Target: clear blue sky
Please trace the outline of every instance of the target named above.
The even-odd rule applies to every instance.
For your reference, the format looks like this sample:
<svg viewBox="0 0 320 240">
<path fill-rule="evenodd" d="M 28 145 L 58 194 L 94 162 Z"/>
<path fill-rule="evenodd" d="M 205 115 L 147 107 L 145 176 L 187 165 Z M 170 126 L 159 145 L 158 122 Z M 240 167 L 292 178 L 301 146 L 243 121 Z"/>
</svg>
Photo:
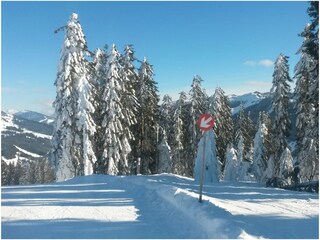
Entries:
<svg viewBox="0 0 320 240">
<path fill-rule="evenodd" d="M 154 65 L 155 77 L 161 95 L 168 93 L 176 98 L 180 91 L 189 91 L 193 76 L 198 73 L 204 80 L 203 85 L 208 94 L 212 94 L 216 86 L 222 87 L 227 94 L 241 94 L 252 91 L 270 91 L 273 69 L 272 63 L 281 52 L 289 56 L 290 72 L 292 77 L 294 66 L 300 57 L 295 55 L 303 40 L 298 35 L 309 20 L 307 13 L 309 2 L 2 2 L 2 46 L 2 67 L 1 86 L 2 110 L 13 109 L 18 110 L 27 109 L 47 113 L 53 112 L 50 106 L 55 97 L 55 88 L 53 84 L 55 80 L 60 51 L 64 36 L 63 32 L 54 35 L 54 30 L 66 24 L 72 12 L 77 12 L 86 37 L 89 49 L 94 50 L 107 44 L 115 43 L 121 53 L 126 43 L 134 44 L 137 57 L 141 59 L 146 56 L 150 63 Z"/>
</svg>

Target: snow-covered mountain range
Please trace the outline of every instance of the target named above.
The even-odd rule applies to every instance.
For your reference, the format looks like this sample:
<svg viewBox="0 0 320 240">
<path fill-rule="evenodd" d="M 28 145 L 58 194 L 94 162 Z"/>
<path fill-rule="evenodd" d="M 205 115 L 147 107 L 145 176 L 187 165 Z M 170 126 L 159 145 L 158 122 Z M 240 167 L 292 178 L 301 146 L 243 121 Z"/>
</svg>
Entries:
<svg viewBox="0 0 320 240">
<path fill-rule="evenodd" d="M 50 141 L 53 129 L 52 125 L 53 119 L 42 114 L 30 111 L 23 111 L 12 114 L 4 112 L 1 112 L 1 159 L 5 161 L 6 163 L 15 162 L 20 158 L 22 160 L 32 160 L 41 158 L 47 154 L 50 149 Z"/>
<path fill-rule="evenodd" d="M 13 114 L 14 116 L 22 118 L 29 120 L 34 121 L 41 123 L 45 123 L 51 125 L 53 124 L 54 120 L 54 118 L 43 114 L 41 113 L 36 112 L 28 110 L 22 110 L 24 111 L 20 111 Z"/>
<path fill-rule="evenodd" d="M 262 100 L 267 99 L 270 95 L 270 93 L 261 93 L 256 91 L 256 92 L 244 94 L 245 95 L 235 95 L 233 94 L 228 96 L 230 102 L 230 106 L 232 109 L 232 114 L 236 114 L 239 112 L 241 103 L 242 103 L 243 107 L 246 108 L 247 108 L 254 105 L 259 104 Z"/>
</svg>

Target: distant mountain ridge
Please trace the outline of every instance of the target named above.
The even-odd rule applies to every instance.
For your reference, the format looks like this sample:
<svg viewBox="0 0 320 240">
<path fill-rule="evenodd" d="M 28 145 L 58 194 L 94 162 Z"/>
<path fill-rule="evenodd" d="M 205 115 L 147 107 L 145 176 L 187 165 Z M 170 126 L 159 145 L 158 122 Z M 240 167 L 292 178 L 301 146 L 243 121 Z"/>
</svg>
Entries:
<svg viewBox="0 0 320 240">
<path fill-rule="evenodd" d="M 261 101 L 271 96 L 269 92 L 263 93 L 257 91 L 255 92 L 251 92 L 246 94 L 240 95 L 235 95 L 233 94 L 228 96 L 230 104 L 230 106 L 232 110 L 232 115 L 239 113 L 240 108 L 241 103 L 245 109 L 253 105 L 259 104 Z"/>
<path fill-rule="evenodd" d="M 44 123 L 52 125 L 54 121 L 54 118 L 34 111 L 26 110 L 22 110 L 24 111 L 19 111 L 13 114 L 15 116 L 29 120 L 34 121 L 41 123 Z"/>
<path fill-rule="evenodd" d="M 51 123 L 50 118 L 42 114 L 30 111 L 29 114 L 27 111 L 19 112 L 14 114 L 12 114 L 1 112 L 1 159 L 8 163 L 12 162 L 15 163 L 18 159 L 25 160 L 35 160 L 46 156 L 49 151 L 51 147 L 51 143 L 50 143 L 53 127 Z M 33 119 L 35 120 L 28 120 Z"/>
</svg>

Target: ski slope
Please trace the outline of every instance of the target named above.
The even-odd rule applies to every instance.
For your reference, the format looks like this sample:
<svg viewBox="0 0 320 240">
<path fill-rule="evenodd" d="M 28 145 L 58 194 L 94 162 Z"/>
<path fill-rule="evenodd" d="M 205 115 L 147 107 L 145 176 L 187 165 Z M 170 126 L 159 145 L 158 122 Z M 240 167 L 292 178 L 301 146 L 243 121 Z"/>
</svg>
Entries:
<svg viewBox="0 0 320 240">
<path fill-rule="evenodd" d="M 30 239 L 43 238 L 73 238 L 77 239 L 86 238 L 233 238 L 312 238 L 317 239 L 319 234 L 319 202 L 317 194 L 287 191 L 279 189 L 264 188 L 254 183 L 228 183 L 224 182 L 204 186 L 203 203 L 198 203 L 198 185 L 191 179 L 169 174 L 150 176 L 114 176 L 96 175 L 81 177 L 58 183 L 43 185 L 20 186 L 2 187 L 2 238 L 26 238 Z"/>
</svg>

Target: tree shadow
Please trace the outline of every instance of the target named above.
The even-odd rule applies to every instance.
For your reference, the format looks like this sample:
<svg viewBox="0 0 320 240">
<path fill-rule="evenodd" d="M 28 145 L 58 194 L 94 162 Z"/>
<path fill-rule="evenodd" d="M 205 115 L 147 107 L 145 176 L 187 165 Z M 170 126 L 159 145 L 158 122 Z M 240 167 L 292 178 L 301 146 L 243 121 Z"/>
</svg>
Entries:
<svg viewBox="0 0 320 240">
<path fill-rule="evenodd" d="M 10 218 L 6 213 L 6 219 L 2 219 L 2 238 L 53 239 L 62 239 L 70 238 L 77 239 L 100 238 L 110 238 L 114 239 L 119 238 L 198 238 L 202 236 L 201 232 L 194 231 L 190 222 L 186 221 L 172 206 L 167 206 L 157 198 L 157 194 L 149 191 L 141 192 L 141 188 L 129 185 L 127 181 L 122 182 L 121 177 L 111 176 L 92 177 L 90 176 L 84 178 L 74 179 L 67 182 L 51 184 L 7 187 L 2 188 L 2 212 L 15 208 L 28 212 L 29 219 L 18 219 Z M 124 216 L 123 220 L 118 220 L 121 216 L 120 208 L 124 209 L 128 208 L 133 211 L 131 218 Z M 91 210 L 98 214 L 108 214 L 108 207 L 113 207 L 113 216 L 103 216 L 91 217 L 90 212 Z M 64 210 L 71 211 L 71 213 L 63 214 Z M 80 217 L 86 214 L 84 212 L 88 213 L 88 216 Z M 83 215 L 77 213 L 78 209 Z M 42 211 L 39 215 L 38 210 Z M 157 207 L 157 211 L 153 210 Z"/>
</svg>

